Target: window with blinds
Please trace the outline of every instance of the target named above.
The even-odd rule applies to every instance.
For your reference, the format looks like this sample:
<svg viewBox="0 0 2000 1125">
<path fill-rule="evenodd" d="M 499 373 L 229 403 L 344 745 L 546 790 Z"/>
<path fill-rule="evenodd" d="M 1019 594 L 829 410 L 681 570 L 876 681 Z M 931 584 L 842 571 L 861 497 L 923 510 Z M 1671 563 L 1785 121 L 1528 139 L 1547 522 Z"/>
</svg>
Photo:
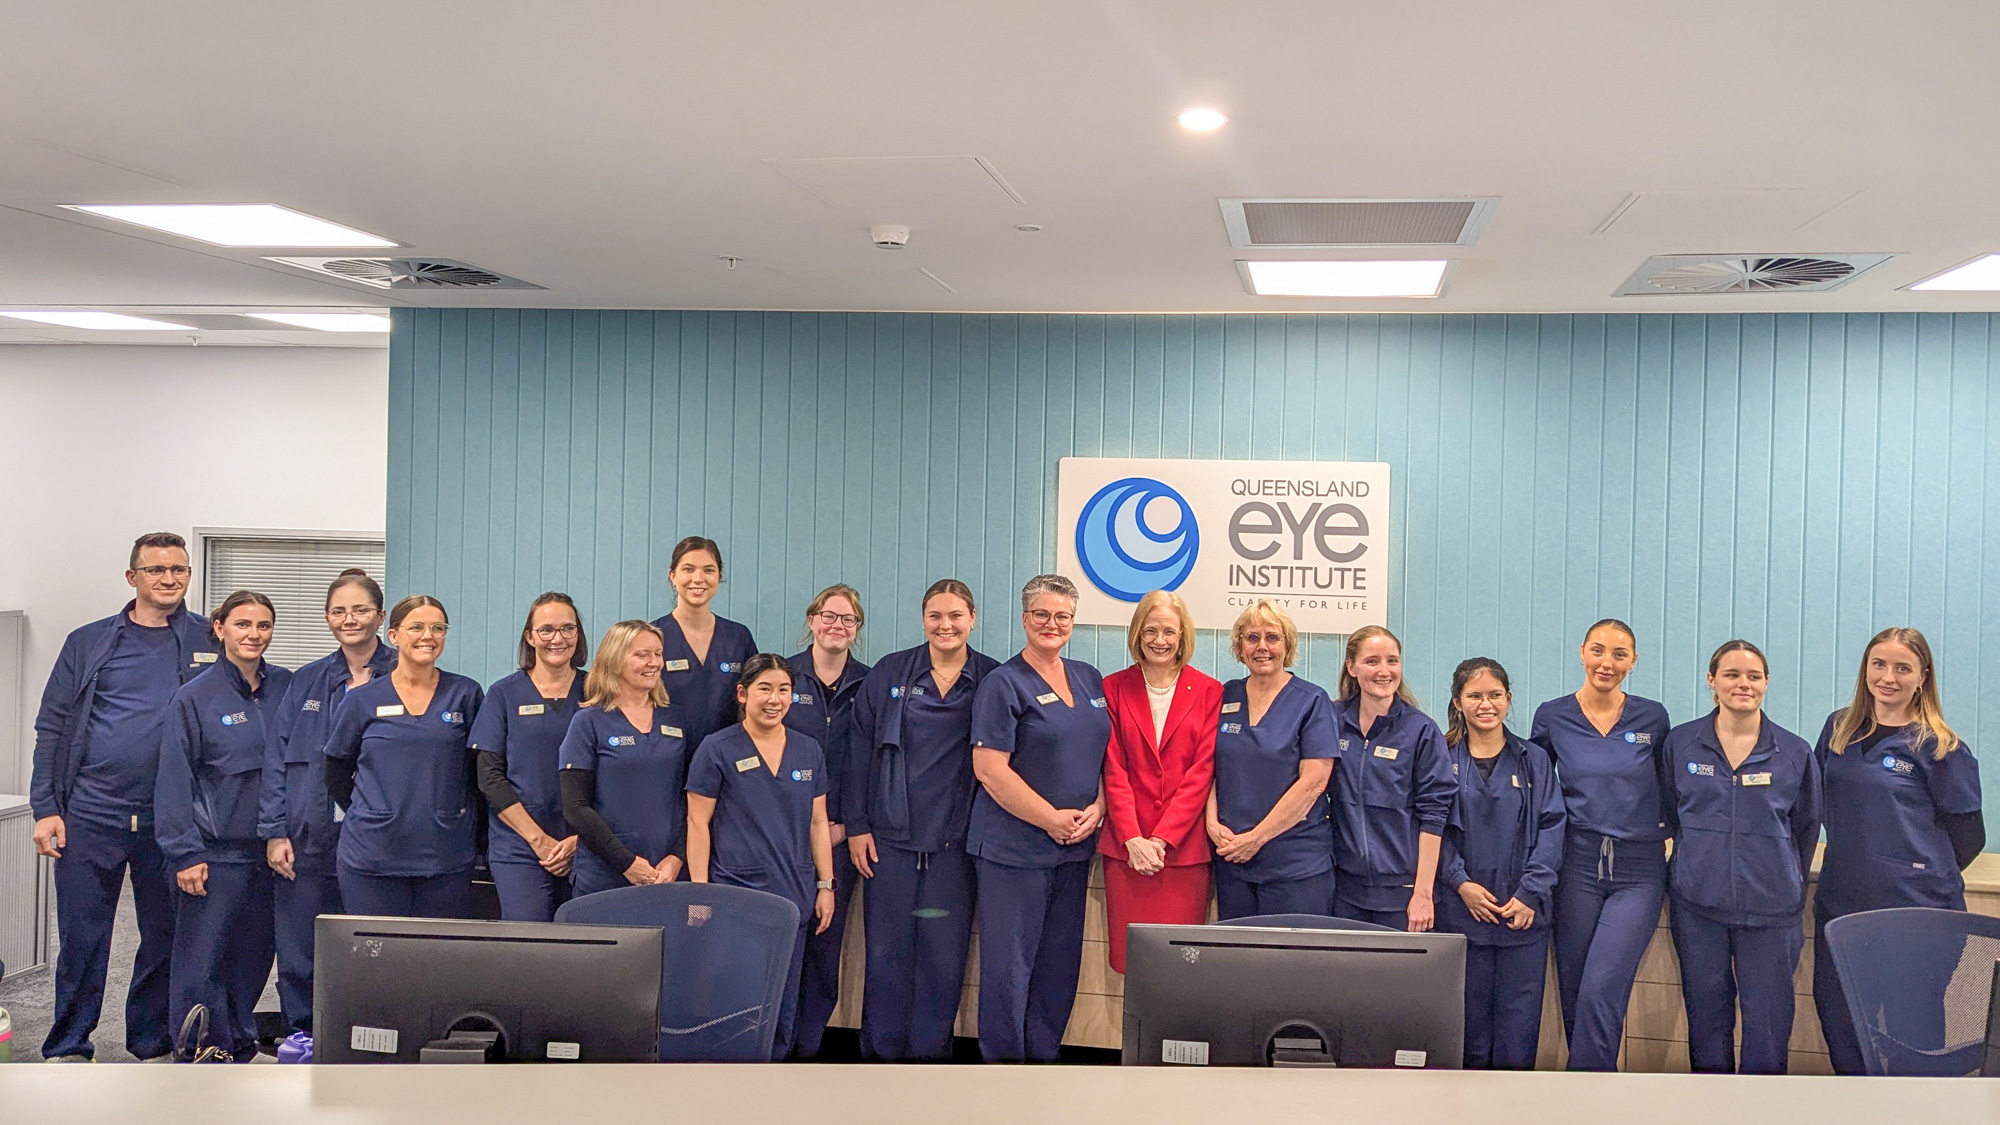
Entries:
<svg viewBox="0 0 2000 1125">
<path fill-rule="evenodd" d="M 342 570 L 358 566 L 380 582 L 384 571 L 384 542 L 365 539 L 242 536 L 209 536 L 204 539 L 203 577 L 204 612 L 212 613 L 234 590 L 251 590 L 265 594 L 275 606 L 276 628 L 265 658 L 270 662 L 293 670 L 332 651 L 336 645 L 324 622 L 326 588 Z"/>
</svg>

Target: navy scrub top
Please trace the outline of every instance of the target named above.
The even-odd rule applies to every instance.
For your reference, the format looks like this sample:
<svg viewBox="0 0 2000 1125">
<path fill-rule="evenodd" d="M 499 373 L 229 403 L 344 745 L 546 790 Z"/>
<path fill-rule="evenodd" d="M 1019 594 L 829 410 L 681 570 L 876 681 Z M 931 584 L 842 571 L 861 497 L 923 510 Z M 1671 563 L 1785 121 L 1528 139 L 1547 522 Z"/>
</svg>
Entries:
<svg viewBox="0 0 2000 1125">
<path fill-rule="evenodd" d="M 977 650 L 968 650 L 967 661 L 948 695 L 939 695 L 925 644 L 888 655 L 877 664 L 864 681 L 853 711 L 844 812 L 850 835 L 872 833 L 878 842 L 925 854 L 965 848 L 977 783 L 972 766 L 972 716 L 978 687 L 1000 664 Z"/>
<path fill-rule="evenodd" d="M 171 873 L 206 862 L 262 863 L 266 850 L 257 830 L 264 761 L 268 738 L 268 713 L 276 710 L 293 677 L 289 670 L 260 661 L 259 686 L 253 691 L 240 670 L 225 658 L 177 691 L 165 715 L 155 800 L 155 832 Z"/>
<path fill-rule="evenodd" d="M 687 773 L 687 792 L 710 797 L 717 802 L 710 823 L 710 881 L 783 895 L 799 906 L 802 926 L 812 924 L 817 878 L 810 837 L 814 801 L 828 790 L 824 757 L 816 741 L 789 729 L 777 771 L 768 769 L 744 726 L 737 724 L 715 733 L 696 750 Z"/>
<path fill-rule="evenodd" d="M 272 720 L 259 813 L 259 833 L 266 839 L 289 838 L 296 856 L 331 856 L 338 842 L 338 825 L 343 815 L 335 808 L 326 786 L 323 749 L 337 706 L 347 693 L 351 678 L 344 652 L 337 650 L 298 669 Z M 396 649 L 380 642 L 367 662 L 371 681 L 387 677 L 399 659 Z"/>
<path fill-rule="evenodd" d="M 1675 904 L 1721 924 L 1737 926 L 1797 926 L 1804 906 L 1805 880 L 1820 832 L 1820 780 L 1818 767 L 1805 740 L 1763 717 L 1756 744 L 1741 766 L 1732 770 L 1714 728 L 1718 712 L 1672 728 L 1665 745 L 1668 786 L 1677 829 L 1669 869 L 1669 889 Z"/>
<path fill-rule="evenodd" d="M 831 688 L 817 680 L 810 649 L 788 658 L 794 680 L 791 706 L 784 717 L 784 724 L 821 744 L 828 774 L 827 811 L 830 824 L 845 824 L 844 782 L 851 750 L 851 721 L 854 704 L 870 667 L 849 656 L 838 680 Z"/>
<path fill-rule="evenodd" d="M 1259 723 L 1249 723 L 1245 679 L 1234 679 L 1224 684 L 1215 754 L 1215 794 L 1218 820 L 1233 832 L 1246 832 L 1261 822 L 1298 778 L 1302 760 L 1340 758 L 1332 701 L 1321 687 L 1295 675 L 1277 692 Z M 1332 830 L 1324 793 L 1313 801 L 1303 820 L 1271 840 L 1247 863 L 1235 864 L 1216 858 L 1245 881 L 1256 883 L 1300 879 L 1325 873 L 1332 867 Z"/>
<path fill-rule="evenodd" d="M 1365 735 L 1359 727 L 1360 699 L 1334 703 L 1342 761 L 1335 771 L 1333 811 L 1338 897 L 1368 909 L 1395 910 L 1405 906 L 1418 869 L 1418 835 L 1428 833 L 1442 837 L 1456 798 L 1456 784 L 1441 731 L 1429 716 L 1398 698 Z"/>
<path fill-rule="evenodd" d="M 563 816 L 557 773 L 559 748 L 582 701 L 585 674 L 577 670 L 567 695 L 561 699 L 545 698 L 526 672 L 517 671 L 492 684 L 472 726 L 469 741 L 470 749 L 504 756 L 506 776 L 529 815 L 551 837 L 560 840 L 572 835 Z M 528 842 L 500 820 L 497 811 L 488 811 L 488 862 L 530 864 L 539 862 Z"/>
<path fill-rule="evenodd" d="M 1940 815 L 1973 813 L 1981 809 L 1980 777 L 1971 748 L 1963 743 L 1939 760 L 1934 755 L 1934 743 L 1912 746 L 1913 727 L 1879 728 L 1869 737 L 1857 739 L 1835 755 L 1830 748 L 1832 730 L 1841 712 L 1835 712 L 1827 721 L 1814 751 L 1822 769 L 1826 850 L 1815 898 L 1817 910 L 1832 918 L 1857 911 L 1909 906 L 1964 910 L 1963 881 L 1949 839 L 1938 819 Z"/>
<path fill-rule="evenodd" d="M 668 691 L 671 703 L 679 709 L 690 748 L 697 748 L 706 736 L 740 721 L 735 694 L 736 682 L 745 662 L 758 651 L 749 629 L 740 623 L 717 616 L 706 662 L 697 660 L 677 621 L 670 613 L 652 622 L 663 633 L 665 658 L 661 678 Z"/>
<path fill-rule="evenodd" d="M 1564 794 L 1571 833 L 1585 832 L 1629 842 L 1662 842 L 1669 836 L 1667 799 L 1661 780 L 1664 743 L 1671 724 L 1663 705 L 1629 693 L 1621 714 L 1609 734 L 1601 734 L 1584 715 L 1574 693 L 1542 703 L 1535 712 L 1529 739 L 1546 749 L 1555 763 Z"/>
<path fill-rule="evenodd" d="M 327 758 L 355 761 L 356 773 L 352 804 L 347 810 L 338 850 L 340 865 L 363 874 L 390 877 L 427 877 L 469 870 L 474 860 L 473 786 L 468 747 L 469 733 L 484 696 L 475 680 L 442 670 L 431 703 L 423 715 L 410 715 L 387 675 L 350 691 L 337 709 L 325 748 Z"/>
<path fill-rule="evenodd" d="M 1561 863 L 1566 811 L 1547 752 L 1507 730 L 1504 745 L 1489 774 L 1481 771 L 1471 753 L 1469 740 L 1447 748 L 1457 787 L 1452 816 L 1444 834 L 1439 867 L 1439 929 L 1465 935 L 1470 943 L 1485 946 L 1513 946 L 1543 940 L 1552 925 L 1552 892 Z M 1485 888 L 1500 905 L 1516 898 L 1537 912 L 1533 923 L 1523 931 L 1475 919 L 1456 889 L 1468 880 Z"/>
<path fill-rule="evenodd" d="M 560 744 L 560 768 L 595 771 L 595 807 L 618 840 L 638 856 L 657 866 L 668 855 L 684 856 L 688 754 L 685 727 L 674 706 L 653 708 L 652 721 L 645 730 L 636 729 L 619 708 L 591 707 L 576 714 Z M 580 872 L 593 871 L 598 880 L 578 879 L 583 884 L 623 886 L 624 871 L 611 872 L 607 863 L 588 847 L 578 848 L 575 862 Z"/>
<path fill-rule="evenodd" d="M 985 677 L 974 699 L 971 733 L 975 746 L 1009 753 L 1012 770 L 1056 809 L 1082 809 L 1096 800 L 1111 729 L 1101 674 L 1091 665 L 1063 658 L 1073 706 L 1065 704 L 1038 672 L 1018 654 Z M 1042 829 L 1008 814 L 982 786 L 975 795 L 969 828 L 967 851 L 980 858 L 1018 868 L 1050 868 L 1066 863 L 1088 861 L 1095 851 L 1094 839 L 1059 845 Z"/>
</svg>

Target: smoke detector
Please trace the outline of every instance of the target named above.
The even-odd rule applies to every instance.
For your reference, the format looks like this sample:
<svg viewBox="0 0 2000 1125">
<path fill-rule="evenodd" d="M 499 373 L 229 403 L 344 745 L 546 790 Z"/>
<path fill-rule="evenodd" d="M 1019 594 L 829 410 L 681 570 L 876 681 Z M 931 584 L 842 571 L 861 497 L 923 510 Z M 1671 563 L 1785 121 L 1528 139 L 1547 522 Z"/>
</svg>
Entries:
<svg viewBox="0 0 2000 1125">
<path fill-rule="evenodd" d="M 328 276 L 387 290 L 483 289 L 541 289 L 545 287 L 453 259 L 397 256 L 393 257 L 266 257 L 272 261 Z"/>
<path fill-rule="evenodd" d="M 1815 292 L 1836 289 L 1894 256 L 1890 254 L 1815 254 L 1725 254 L 1663 255 L 1650 258 L 1616 291 L 1615 295 L 1729 295 L 1783 292 Z"/>
</svg>

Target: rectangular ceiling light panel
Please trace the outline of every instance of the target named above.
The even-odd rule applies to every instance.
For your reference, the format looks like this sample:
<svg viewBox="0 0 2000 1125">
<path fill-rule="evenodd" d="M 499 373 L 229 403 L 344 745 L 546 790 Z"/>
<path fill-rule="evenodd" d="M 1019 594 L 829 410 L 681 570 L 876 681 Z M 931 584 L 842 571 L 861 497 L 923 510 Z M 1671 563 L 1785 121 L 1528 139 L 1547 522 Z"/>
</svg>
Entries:
<svg viewBox="0 0 2000 1125">
<path fill-rule="evenodd" d="M 173 330 L 188 331 L 193 329 L 186 325 L 99 311 L 79 310 L 46 311 L 38 310 L 0 310 L 0 316 L 80 329 L 107 330 Z"/>
<path fill-rule="evenodd" d="M 386 333 L 391 331 L 391 320 L 387 315 L 347 313 L 265 313 L 261 314 L 244 314 L 256 319 L 296 327 L 322 331 L 341 332 Z"/>
<path fill-rule="evenodd" d="M 1988 254 L 1906 287 L 1913 291 L 1948 292 L 1981 292 L 2000 291 L 2000 254 Z"/>
<path fill-rule="evenodd" d="M 1239 247 L 1311 247 L 1470 246 L 1477 240 L 1498 200 L 1489 196 L 1438 199 L 1226 198 L 1219 200 L 1231 245 Z"/>
<path fill-rule="evenodd" d="M 1268 261 L 1239 262 L 1253 294 L 1267 296 L 1378 298 L 1433 298 L 1440 295 L 1449 261 L 1439 260 L 1405 261 Z"/>
<path fill-rule="evenodd" d="M 174 204 L 166 205 L 65 205 L 71 209 L 221 246 L 270 248 L 343 247 L 385 248 L 400 245 L 394 241 L 272 204 Z"/>
</svg>

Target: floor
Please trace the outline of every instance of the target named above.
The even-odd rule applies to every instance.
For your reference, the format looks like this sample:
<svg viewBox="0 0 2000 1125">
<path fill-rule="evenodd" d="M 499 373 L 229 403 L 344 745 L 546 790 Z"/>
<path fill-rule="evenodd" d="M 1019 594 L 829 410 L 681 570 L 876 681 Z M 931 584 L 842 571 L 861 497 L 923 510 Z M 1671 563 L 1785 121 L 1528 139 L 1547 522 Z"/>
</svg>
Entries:
<svg viewBox="0 0 2000 1125">
<path fill-rule="evenodd" d="M 124 1046 L 124 999 L 130 982 L 132 966 L 138 943 L 138 930 L 128 881 L 122 893 L 107 976 L 106 999 L 93 1040 L 99 1062 L 136 1062 Z M 54 999 L 54 974 L 52 966 L 13 975 L 0 984 L 0 1006 L 11 1015 L 13 1062 L 40 1062 L 41 1046 L 51 1024 Z M 274 973 L 259 1008 L 277 1009 Z M 56 935 L 51 950 L 52 963 L 60 938 L 53 921 L 53 905 L 50 932 Z"/>
</svg>

